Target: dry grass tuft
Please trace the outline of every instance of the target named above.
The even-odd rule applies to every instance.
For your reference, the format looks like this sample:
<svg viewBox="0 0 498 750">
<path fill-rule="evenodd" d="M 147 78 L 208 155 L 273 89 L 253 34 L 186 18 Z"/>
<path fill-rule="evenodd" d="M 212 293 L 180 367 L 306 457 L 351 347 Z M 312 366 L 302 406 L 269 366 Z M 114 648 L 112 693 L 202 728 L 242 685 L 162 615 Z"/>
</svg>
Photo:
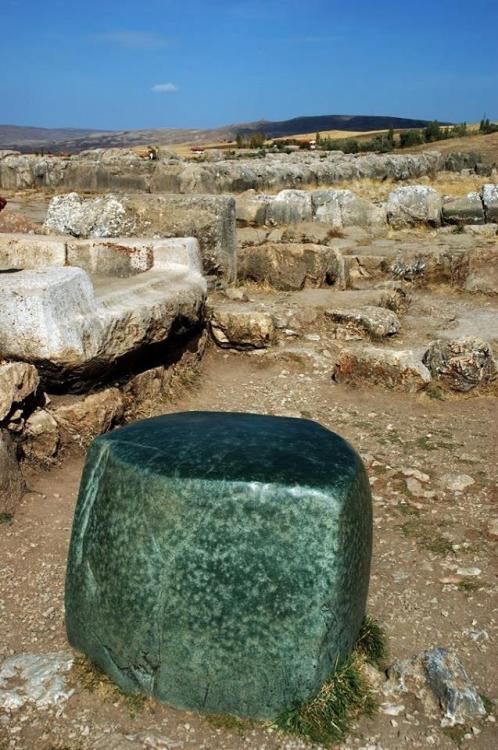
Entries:
<svg viewBox="0 0 498 750">
<path fill-rule="evenodd" d="M 364 658 L 358 652 L 354 652 L 342 665 L 337 666 L 331 678 L 308 703 L 284 713 L 277 721 L 277 726 L 285 731 L 308 739 L 314 742 L 327 743 L 340 741 L 348 732 L 352 724 L 361 714 L 372 715 L 377 708 L 370 687 L 363 674 L 362 669 Z"/>
<path fill-rule="evenodd" d="M 361 715 L 372 716 L 376 709 L 376 704 L 369 684 L 364 674 L 363 667 L 366 661 L 376 666 L 382 665 L 387 653 L 385 635 L 381 627 L 373 618 L 366 615 L 354 650 L 342 664 L 336 664 L 330 678 L 310 701 L 287 711 L 278 718 L 276 723 L 279 728 L 289 733 L 301 736 L 314 742 L 324 743 L 337 742 L 344 738 L 355 720 Z"/>
</svg>

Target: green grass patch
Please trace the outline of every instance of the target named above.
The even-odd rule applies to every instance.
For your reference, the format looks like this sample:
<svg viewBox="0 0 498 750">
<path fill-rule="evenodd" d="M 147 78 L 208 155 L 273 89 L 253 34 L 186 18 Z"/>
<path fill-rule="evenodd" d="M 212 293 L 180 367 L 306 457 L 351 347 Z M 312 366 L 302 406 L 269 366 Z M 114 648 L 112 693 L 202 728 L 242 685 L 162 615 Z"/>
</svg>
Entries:
<svg viewBox="0 0 498 750">
<path fill-rule="evenodd" d="M 442 555 L 446 555 L 454 551 L 453 550 L 452 543 L 446 538 L 438 534 L 433 539 L 427 540 L 422 540 L 422 545 L 426 549 L 436 554 Z"/>
<path fill-rule="evenodd" d="M 478 590 L 480 586 L 477 582 L 469 579 L 465 579 L 458 583 L 458 589 L 465 592 L 470 593 L 474 592 Z"/>
<path fill-rule="evenodd" d="M 417 517 L 412 517 L 400 526 L 401 530 L 405 537 L 410 538 L 414 538 L 419 546 L 435 554 L 442 555 L 446 555 L 453 551 L 452 543 L 436 529 Z"/>
<path fill-rule="evenodd" d="M 434 400 L 438 400 L 442 401 L 445 399 L 445 395 L 444 391 L 440 386 L 433 384 L 429 383 L 425 390 L 426 395 L 430 398 Z"/>
<path fill-rule="evenodd" d="M 370 687 L 363 675 L 361 667 L 364 657 L 355 650 L 342 665 L 338 665 L 331 677 L 311 700 L 300 706 L 283 713 L 277 720 L 276 725 L 285 732 L 303 737 L 314 742 L 323 743 L 337 742 L 344 738 L 354 721 L 362 714 L 370 716 L 375 712 L 376 706 Z"/>
<path fill-rule="evenodd" d="M 356 645 L 356 650 L 363 654 L 368 662 L 377 667 L 382 668 L 387 657 L 388 652 L 385 633 L 378 621 L 368 615 L 364 619 Z"/>
<path fill-rule="evenodd" d="M 423 437 L 418 438 L 415 442 L 416 447 L 428 451 L 433 451 L 438 449 L 438 446 L 431 442 L 427 437 L 423 436 Z"/>
<path fill-rule="evenodd" d="M 496 706 L 493 700 L 489 698 L 486 694 L 480 693 L 479 695 L 482 701 L 487 714 L 490 715 L 494 715 Z"/>
<path fill-rule="evenodd" d="M 311 741 L 325 744 L 340 741 L 346 736 L 352 725 L 360 715 L 372 716 L 377 708 L 370 686 L 363 672 L 363 665 L 367 662 L 380 668 L 387 656 L 386 636 L 380 624 L 373 618 L 367 615 L 364 619 L 354 650 L 342 664 L 336 666 L 331 676 L 314 697 L 304 704 L 285 712 L 277 719 L 276 724 L 280 729 L 288 733 L 299 736 Z"/>
<path fill-rule="evenodd" d="M 12 523 L 13 519 L 13 515 L 11 513 L 1 512 L 0 515 L 0 524 L 8 524 Z"/>
<path fill-rule="evenodd" d="M 400 502 L 395 506 L 395 510 L 402 514 L 402 515 L 410 517 L 419 516 L 419 512 L 415 507 L 411 506 L 406 503 Z"/>
<path fill-rule="evenodd" d="M 373 423 L 368 421 L 358 421 L 354 423 L 354 427 L 365 429 L 370 429 L 373 427 Z"/>
<path fill-rule="evenodd" d="M 451 739 L 457 747 L 461 747 L 464 740 L 464 736 L 469 731 L 469 727 L 462 725 L 457 725 L 453 726 L 447 727 L 442 728 L 441 732 Z"/>
</svg>

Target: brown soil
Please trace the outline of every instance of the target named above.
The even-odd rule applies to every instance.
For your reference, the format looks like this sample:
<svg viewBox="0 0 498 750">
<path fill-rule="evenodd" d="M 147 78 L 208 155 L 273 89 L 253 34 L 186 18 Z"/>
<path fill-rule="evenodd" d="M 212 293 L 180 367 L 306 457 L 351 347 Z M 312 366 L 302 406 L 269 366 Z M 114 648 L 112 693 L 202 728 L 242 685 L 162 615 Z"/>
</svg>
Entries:
<svg viewBox="0 0 498 750">
<path fill-rule="evenodd" d="M 305 370 L 301 364 L 283 362 L 269 353 L 227 353 L 212 348 L 205 358 L 200 376 L 178 402 L 164 405 L 164 412 L 195 409 L 247 411 L 310 417 L 341 434 L 360 450 L 370 470 L 375 512 L 375 544 L 369 610 L 387 630 L 391 660 L 407 657 L 434 645 L 455 648 L 481 693 L 498 700 L 497 609 L 492 604 L 497 582 L 497 545 L 485 535 L 489 519 L 498 515 L 493 455 L 496 445 L 497 401 L 485 396 L 433 401 L 426 396 L 408 396 L 371 387 L 360 390 L 332 384 L 329 372 Z M 105 680 L 79 667 L 72 672 L 77 692 L 59 711 L 23 709 L 7 720 L 0 715 L 0 749 L 64 750 L 161 748 L 292 749 L 306 746 L 267 727 L 218 726 L 192 713 L 179 712 L 152 702 L 125 698 Z M 0 525 L 0 564 L 3 594 L 0 625 L 0 658 L 24 651 L 40 653 L 67 649 L 63 620 L 63 591 L 66 554 L 83 457 L 76 456 L 47 473 L 31 473 L 27 478 L 30 489 L 13 523 Z M 363 719 L 343 747 L 394 749 L 413 747 L 455 748 L 454 739 L 413 700 L 407 700 L 405 712 L 395 718 L 380 712 L 372 719 Z M 422 500 L 409 495 L 400 468 L 417 468 L 431 476 L 429 488 L 437 492 L 432 500 Z M 498 744 L 495 722 L 486 720 L 478 724 L 472 740 L 461 739 L 461 747 L 491 750 Z M 447 491 L 440 480 L 447 473 L 471 474 L 476 483 L 462 495 Z M 479 576 L 453 578 L 458 567 L 481 569 Z"/>
</svg>

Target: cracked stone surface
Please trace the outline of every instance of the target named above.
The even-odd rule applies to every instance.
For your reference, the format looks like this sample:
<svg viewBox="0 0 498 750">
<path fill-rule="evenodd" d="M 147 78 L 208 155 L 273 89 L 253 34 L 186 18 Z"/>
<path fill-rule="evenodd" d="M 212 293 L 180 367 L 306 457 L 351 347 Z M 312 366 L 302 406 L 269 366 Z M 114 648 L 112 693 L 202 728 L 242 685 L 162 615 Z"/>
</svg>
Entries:
<svg viewBox="0 0 498 750">
<path fill-rule="evenodd" d="M 126 692 L 144 692 L 176 707 L 268 719 L 312 695 L 329 675 L 334 664 L 348 653 L 358 634 L 365 611 L 371 551 L 371 503 L 367 477 L 361 459 L 343 439 L 312 421 L 250 414 L 190 412 L 140 422 L 96 439 L 88 456 L 74 521 L 66 583 L 66 623 L 70 643 L 91 658 Z"/>
</svg>

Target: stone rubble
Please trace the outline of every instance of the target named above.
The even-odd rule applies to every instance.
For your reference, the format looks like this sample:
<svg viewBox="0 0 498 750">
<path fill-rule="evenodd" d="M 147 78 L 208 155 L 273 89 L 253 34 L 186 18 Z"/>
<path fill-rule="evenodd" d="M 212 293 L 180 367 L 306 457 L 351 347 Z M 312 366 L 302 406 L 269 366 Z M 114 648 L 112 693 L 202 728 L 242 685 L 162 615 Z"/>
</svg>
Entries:
<svg viewBox="0 0 498 750">
<path fill-rule="evenodd" d="M 410 392 L 421 390 L 430 382 L 431 377 L 429 371 L 411 350 L 399 350 L 385 349 L 378 347 L 366 346 L 359 349 L 342 349 L 336 361 L 332 376 L 334 381 L 338 383 L 361 383 L 370 382 L 374 384 L 380 384 Z"/>
<path fill-rule="evenodd" d="M 212 335 L 216 343 L 222 348 L 231 347 L 238 349 L 258 349 L 270 346 L 275 336 L 275 328 L 272 316 L 266 312 L 248 311 L 235 308 L 215 308 L 211 311 L 210 326 Z"/>
<path fill-rule="evenodd" d="M 326 317 L 333 323 L 332 333 L 337 339 L 352 340 L 366 338 L 378 339 L 395 335 L 399 332 L 401 324 L 395 313 L 385 308 L 367 305 L 359 309 L 330 309 L 325 312 Z"/>
<path fill-rule="evenodd" d="M 67 652 L 58 652 L 44 654 L 22 653 L 6 659 L 0 667 L 0 707 L 10 711 L 16 711 L 20 709 L 27 703 L 34 703 L 38 709 L 45 709 L 51 706 L 64 704 L 75 691 L 67 687 L 65 675 L 72 669 L 74 659 L 72 654 Z"/>
<path fill-rule="evenodd" d="M 432 648 L 410 659 L 395 661 L 388 670 L 388 679 L 383 688 L 384 695 L 393 696 L 414 693 L 429 715 L 437 715 L 442 712 L 441 722 L 443 726 L 452 726 L 465 723 L 487 715 L 483 703 L 475 687 L 469 678 L 458 656 L 450 650 L 443 648 Z"/>
<path fill-rule="evenodd" d="M 455 391 L 466 392 L 482 384 L 484 385 L 496 379 L 498 372 L 492 349 L 489 343 L 478 338 L 466 338 L 455 340 L 437 340 L 431 343 L 423 357 L 423 362 L 431 372 L 431 376 Z"/>
</svg>

